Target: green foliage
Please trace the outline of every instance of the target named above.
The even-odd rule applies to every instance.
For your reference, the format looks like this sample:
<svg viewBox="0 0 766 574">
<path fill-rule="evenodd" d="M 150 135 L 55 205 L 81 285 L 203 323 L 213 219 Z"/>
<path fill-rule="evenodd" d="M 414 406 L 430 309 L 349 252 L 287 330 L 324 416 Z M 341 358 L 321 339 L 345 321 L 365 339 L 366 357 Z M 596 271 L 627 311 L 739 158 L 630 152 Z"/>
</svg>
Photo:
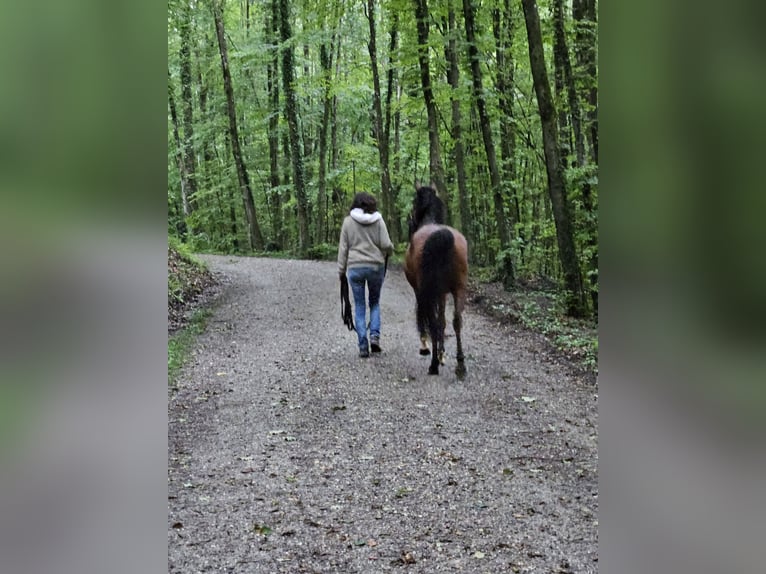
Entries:
<svg viewBox="0 0 766 574">
<path fill-rule="evenodd" d="M 188 246 L 180 242 L 177 238 L 168 237 L 168 304 L 170 308 L 174 309 L 194 296 L 202 292 L 206 286 L 212 282 L 212 278 L 205 264 L 195 257 L 190 251 Z"/>
<path fill-rule="evenodd" d="M 310 248 L 307 252 L 307 259 L 318 260 L 331 261 L 336 259 L 338 254 L 338 246 L 333 244 L 321 243 Z"/>
<path fill-rule="evenodd" d="M 168 239 L 168 248 L 178 253 L 181 259 L 186 263 L 200 267 L 204 267 L 204 264 L 199 259 L 195 257 L 191 249 L 177 237 L 169 236 Z"/>
<path fill-rule="evenodd" d="M 461 3 L 456 3 L 456 41 L 460 73 L 458 90 L 453 91 L 447 80 L 444 52 L 448 3 L 430 2 L 429 52 L 433 95 L 440 113 L 438 129 L 443 163 L 451 197 L 450 211 L 458 213 L 457 177 L 450 109 L 454 97 L 461 111 L 470 219 L 461 226 L 469 241 L 472 264 L 489 265 L 493 276 L 508 281 L 511 262 L 517 282 L 546 278 L 561 283 L 556 234 L 548 197 L 539 114 L 530 70 L 526 31 L 520 9 L 514 11 L 508 60 L 513 66 L 512 118 L 513 144 L 510 156 L 503 164 L 506 179 L 501 185 L 507 214 L 514 220 L 510 247 L 501 250 L 485 154 L 471 83 Z M 367 45 L 369 30 L 364 10 L 339 10 L 334 2 L 290 2 L 294 35 L 289 44 L 295 51 L 295 83 L 304 156 L 311 244 L 307 256 L 316 259 L 335 259 L 335 240 L 354 191 L 380 192 L 379 157 L 372 125 L 373 84 Z M 242 194 L 233 161 L 216 35 L 209 3 L 172 2 L 168 6 L 168 72 L 180 120 L 182 113 L 179 56 L 181 41 L 179 28 L 189 15 L 194 137 L 193 141 L 197 190 L 191 215 L 183 215 L 182 178 L 177 160 L 178 146 L 168 117 L 168 234 L 183 240 L 194 252 L 251 253 Z M 281 58 L 274 78 L 268 67 L 275 52 L 284 47 L 266 29 L 271 3 L 251 3 L 247 23 L 241 3 L 225 3 L 223 17 L 229 46 L 229 60 L 240 131 L 240 145 L 249 174 L 258 220 L 266 244 L 275 247 L 264 256 L 290 256 L 297 248 L 297 212 L 289 153 L 285 146 L 284 90 L 281 84 Z M 429 179 L 429 138 L 419 68 L 416 24 L 412 0 L 383 0 L 377 13 L 378 51 L 383 103 L 386 98 L 388 68 L 395 70 L 391 106 L 391 182 L 398 191 L 394 204 L 400 220 L 386 223 L 402 228 L 413 197 L 413 181 Z M 582 275 L 597 278 L 598 166 L 589 163 L 579 168 L 570 156 L 565 173 Z M 476 3 L 477 40 L 487 108 L 500 162 L 501 139 L 497 48 L 493 30 L 493 11 L 505 8 L 500 1 Z M 331 124 L 335 129 L 337 163 L 331 166 L 332 149 L 328 149 L 325 232 L 319 238 L 319 129 L 323 114 L 325 85 L 335 102 Z M 585 24 L 587 35 L 579 34 L 567 9 L 566 28 L 583 113 L 589 112 L 586 94 L 596 83 L 577 59 L 578 42 L 597 40 L 597 24 Z M 540 5 L 548 77 L 553 78 L 551 5 Z M 320 45 L 328 45 L 334 36 L 340 43 L 332 47 L 332 74 L 325 76 L 319 61 Z M 278 141 L 278 185 L 272 186 L 269 135 Z M 398 19 L 398 46 L 389 54 L 390 30 L 396 15 Z M 279 103 L 274 110 L 268 90 L 270 77 L 279 87 Z M 555 111 L 569 113 L 565 97 Z M 582 191 L 590 188 L 589 207 Z M 183 140 L 183 120 L 179 121 L 179 137 Z"/>
<path fill-rule="evenodd" d="M 554 347 L 580 362 L 584 367 L 596 371 L 597 367 L 598 343 L 597 333 L 590 322 L 572 319 L 565 315 L 564 294 L 548 294 L 537 291 L 519 294 L 519 311 L 517 316 L 520 323 L 526 327 L 541 333 L 552 343 Z"/>
<path fill-rule="evenodd" d="M 480 283 L 490 283 L 495 281 L 496 273 L 495 269 L 491 267 L 485 266 L 473 266 L 470 270 L 471 277 Z"/>
<path fill-rule="evenodd" d="M 513 271 L 514 267 L 514 262 L 517 257 L 515 249 L 506 249 L 499 252 L 496 258 L 495 272 L 494 279 L 502 283 L 507 290 L 512 289 L 515 285 L 515 279 Z"/>
</svg>

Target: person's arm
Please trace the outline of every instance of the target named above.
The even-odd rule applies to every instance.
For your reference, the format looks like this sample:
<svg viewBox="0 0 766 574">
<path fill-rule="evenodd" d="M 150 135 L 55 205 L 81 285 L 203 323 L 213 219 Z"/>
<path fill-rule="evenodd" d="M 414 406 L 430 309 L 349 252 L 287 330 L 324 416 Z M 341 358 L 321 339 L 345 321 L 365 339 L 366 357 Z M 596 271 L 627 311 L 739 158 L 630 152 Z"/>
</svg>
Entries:
<svg viewBox="0 0 766 574">
<path fill-rule="evenodd" d="M 338 253 L 338 260 L 337 258 L 339 275 L 341 277 L 345 276 L 348 258 L 348 253 L 349 249 L 347 231 L 346 223 L 345 220 L 341 230 Z"/>
<path fill-rule="evenodd" d="M 378 246 L 382 252 L 387 255 L 391 255 L 394 250 L 394 246 L 391 240 L 384 220 L 381 218 L 379 228 L 380 233 L 379 236 L 379 242 Z"/>
</svg>

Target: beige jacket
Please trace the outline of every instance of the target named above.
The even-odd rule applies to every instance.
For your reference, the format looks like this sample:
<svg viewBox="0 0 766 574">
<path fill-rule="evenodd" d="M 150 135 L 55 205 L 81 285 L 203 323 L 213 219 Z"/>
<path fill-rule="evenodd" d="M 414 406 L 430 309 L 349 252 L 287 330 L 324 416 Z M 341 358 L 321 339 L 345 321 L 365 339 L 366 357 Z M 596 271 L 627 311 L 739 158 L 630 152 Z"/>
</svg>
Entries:
<svg viewBox="0 0 766 574">
<path fill-rule="evenodd" d="M 345 273 L 348 267 L 357 267 L 383 265 L 385 261 L 385 256 L 393 253 L 394 247 L 381 214 L 377 212 L 369 214 L 356 207 L 344 220 L 341 231 L 338 254 L 338 268 L 340 273 Z"/>
</svg>

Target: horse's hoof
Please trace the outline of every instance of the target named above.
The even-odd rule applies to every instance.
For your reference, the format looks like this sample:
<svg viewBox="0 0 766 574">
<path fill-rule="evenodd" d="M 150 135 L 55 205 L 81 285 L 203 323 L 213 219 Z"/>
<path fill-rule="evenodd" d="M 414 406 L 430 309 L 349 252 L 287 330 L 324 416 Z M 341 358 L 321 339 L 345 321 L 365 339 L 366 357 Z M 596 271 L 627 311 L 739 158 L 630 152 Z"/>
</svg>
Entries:
<svg viewBox="0 0 766 574">
<path fill-rule="evenodd" d="M 438 375 L 439 373 L 439 371 L 438 366 L 430 366 L 428 370 L 428 374 L 431 375 Z"/>
<path fill-rule="evenodd" d="M 425 356 L 430 355 L 430 349 L 420 349 L 419 354 L 423 356 Z"/>
<path fill-rule="evenodd" d="M 465 376 L 467 372 L 465 366 L 463 362 L 459 362 L 456 367 L 455 372 L 456 375 L 459 380 L 462 380 Z"/>
</svg>

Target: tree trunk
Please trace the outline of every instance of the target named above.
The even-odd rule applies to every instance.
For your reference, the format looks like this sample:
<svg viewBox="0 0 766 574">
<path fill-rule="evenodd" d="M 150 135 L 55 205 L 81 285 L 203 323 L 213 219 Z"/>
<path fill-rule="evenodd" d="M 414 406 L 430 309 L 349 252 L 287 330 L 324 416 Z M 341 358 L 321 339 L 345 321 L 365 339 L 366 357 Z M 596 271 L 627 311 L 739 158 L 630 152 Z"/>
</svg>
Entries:
<svg viewBox="0 0 766 574">
<path fill-rule="evenodd" d="M 322 70 L 323 98 L 323 111 L 319 134 L 319 155 L 318 194 L 317 198 L 318 210 L 317 235 L 320 243 L 325 243 L 329 241 L 328 233 L 327 195 L 326 187 L 327 147 L 328 131 L 332 108 L 331 87 L 332 57 L 334 50 L 335 33 L 330 40 L 329 51 L 326 44 L 322 43 L 320 47 L 320 61 Z"/>
<path fill-rule="evenodd" d="M 449 38 L 445 48 L 445 55 L 448 65 L 447 71 L 448 81 L 452 89 L 450 97 L 452 117 L 452 135 L 454 143 L 454 152 L 458 189 L 458 203 L 460 218 L 460 226 L 469 241 L 469 245 L 473 244 L 469 228 L 470 218 L 470 209 L 468 201 L 467 179 L 465 165 L 465 152 L 463 143 L 461 109 L 458 91 L 460 86 L 459 75 L 459 63 L 456 42 L 457 29 L 454 5 L 454 0 L 450 0 L 448 11 L 448 30 Z"/>
<path fill-rule="evenodd" d="M 311 182 L 313 178 L 313 168 L 311 158 L 313 154 L 312 122 L 307 122 L 303 123 L 299 121 L 298 124 L 301 129 L 301 137 L 303 145 L 303 157 L 304 182 Z M 303 49 L 303 77 L 307 79 L 311 77 L 310 58 L 310 48 L 308 44 L 304 42 Z M 313 105 L 310 91 L 306 95 L 304 100 L 303 109 L 308 110 L 313 110 Z M 311 205 L 307 198 L 307 218 L 310 223 L 311 219 Z M 301 104 L 296 103 L 296 114 Z M 303 25 L 305 32 L 305 22 Z M 298 102 L 297 96 L 295 101 Z"/>
<path fill-rule="evenodd" d="M 291 207 L 292 195 L 292 165 L 289 135 L 287 130 L 281 129 L 281 138 L 282 160 L 281 164 L 282 178 L 282 193 L 280 193 L 283 210 L 283 221 L 282 244 L 283 248 L 288 248 L 293 249 L 297 242 L 293 234 L 293 230 L 297 230 L 295 225 L 297 209 L 294 205 Z"/>
<path fill-rule="evenodd" d="M 266 18 L 266 37 L 271 46 L 269 62 L 267 64 L 267 85 L 269 105 L 268 134 L 269 158 L 269 181 L 270 189 L 267 197 L 272 216 L 272 240 L 279 250 L 283 248 L 285 238 L 282 220 L 282 206 L 280 186 L 279 161 L 279 87 L 278 76 L 279 72 L 278 61 L 278 51 L 276 47 L 278 40 L 278 28 L 279 14 L 276 0 L 271 0 L 270 5 L 270 12 Z"/>
<path fill-rule="evenodd" d="M 232 82 L 229 68 L 227 47 L 220 5 L 216 1 L 213 11 L 221 60 L 224 85 L 224 89 L 226 96 L 229 121 L 229 128 L 232 150 L 238 177 L 239 186 L 242 193 L 248 224 L 250 245 L 252 249 L 263 250 L 264 246 L 263 238 L 259 225 L 249 178 L 240 147 Z"/>
<path fill-rule="evenodd" d="M 562 82 L 566 89 L 566 95 L 575 142 L 576 161 L 578 166 L 583 167 L 586 163 L 584 138 L 581 126 L 581 110 L 574 82 L 574 78 L 566 38 L 562 0 L 554 0 L 554 53 L 561 69 Z"/>
<path fill-rule="evenodd" d="M 562 166 L 565 171 L 568 168 L 569 158 L 573 148 L 572 143 L 572 131 L 570 127 L 569 117 L 567 113 L 568 106 L 565 105 L 566 97 L 565 92 L 564 67 L 562 51 L 558 42 L 558 36 L 554 31 L 554 46 L 553 50 L 554 64 L 554 105 L 557 111 L 559 142 Z"/>
<path fill-rule="evenodd" d="M 472 76 L 473 93 L 477 108 L 490 177 L 496 225 L 502 250 L 506 250 L 510 245 L 510 237 L 508 219 L 505 213 L 505 203 L 502 193 L 501 183 L 490 120 L 484 95 L 483 83 L 475 32 L 475 9 L 471 0 L 463 0 L 463 6 L 468 54 Z M 506 285 L 513 285 L 514 281 L 512 264 L 508 263 L 506 267 L 509 276 L 505 279 Z"/>
<path fill-rule="evenodd" d="M 298 250 L 301 255 L 305 256 L 310 245 L 308 203 L 305 189 L 303 156 L 298 118 L 298 106 L 294 83 L 294 49 L 290 43 L 292 36 L 290 9 L 287 0 L 279 0 L 280 10 L 280 24 L 282 48 L 282 70 L 283 88 L 285 96 L 285 113 L 287 117 L 293 176 L 293 186 L 297 203 L 298 231 Z"/>
<path fill-rule="evenodd" d="M 390 174 L 390 154 L 389 156 L 391 137 L 391 113 L 393 94 L 395 89 L 394 85 L 395 75 L 394 57 L 398 42 L 398 34 L 399 16 L 397 11 L 393 12 L 391 25 L 387 77 L 387 85 L 385 111 L 385 118 L 384 131 L 387 148 L 387 160 L 389 172 L 389 203 L 391 206 L 389 215 L 386 221 L 392 241 L 396 244 L 400 241 L 399 224 L 398 226 L 399 212 L 397 205 L 397 200 L 398 194 L 395 187 L 392 182 L 392 178 Z M 396 148 L 394 153 L 396 158 Z"/>
<path fill-rule="evenodd" d="M 569 203 L 567 198 L 558 146 L 558 137 L 555 113 L 544 57 L 543 46 L 536 0 L 522 0 L 527 32 L 530 63 L 541 122 L 549 193 L 557 235 L 559 257 L 562 268 L 567 296 L 567 313 L 572 316 L 581 317 L 586 315 L 586 307 L 583 294 L 582 281 L 574 239 Z"/>
<path fill-rule="evenodd" d="M 504 188 L 508 189 L 513 201 L 513 221 L 518 225 L 522 220 L 519 197 L 519 187 L 517 183 L 516 154 L 516 131 L 514 115 L 513 94 L 515 89 L 512 45 L 514 34 L 513 14 L 510 0 L 503 0 L 503 11 L 498 9 L 494 10 L 493 27 L 496 45 L 498 105 L 500 112 L 501 175 L 505 183 Z M 511 236 L 516 235 L 511 230 Z M 519 230 L 519 236 L 523 235 Z"/>
<path fill-rule="evenodd" d="M 575 86 L 575 81 L 566 39 L 564 17 L 563 0 L 554 0 L 554 36 L 555 40 L 554 49 L 562 68 L 575 142 L 576 160 L 578 168 L 585 168 L 587 163 L 585 141 L 581 124 L 582 115 L 579 98 Z M 596 227 L 595 229 L 594 203 L 591 186 L 587 178 L 581 176 L 580 189 L 583 208 L 589 216 L 586 218 L 585 229 L 588 237 L 587 241 L 591 254 L 588 264 L 591 302 L 593 306 L 594 316 L 598 314 L 597 262 Z"/>
<path fill-rule="evenodd" d="M 239 250 L 238 231 L 236 207 L 237 196 L 242 202 L 244 208 L 244 197 L 240 192 L 239 196 L 234 189 L 228 188 L 230 189 L 229 198 L 229 212 L 232 235 L 235 237 L 235 245 Z M 231 134 L 227 131 L 224 136 L 225 150 L 225 158 L 233 155 L 230 142 L 231 138 Z M 220 167 L 223 169 L 226 162 L 219 158 Z"/>
<path fill-rule="evenodd" d="M 429 17 L 427 0 L 414 0 L 418 39 L 418 53 L 421 81 L 428 121 L 429 143 L 429 162 L 430 176 L 445 204 L 447 212 L 447 222 L 451 223 L 451 202 L 446 185 L 441 155 L 436 107 L 431 82 L 428 47 L 429 29 Z"/>
<path fill-rule="evenodd" d="M 367 0 L 365 10 L 369 25 L 369 36 L 368 49 L 370 58 L 373 83 L 373 106 L 374 116 L 373 131 L 378 150 L 380 165 L 382 210 L 385 221 L 390 221 L 392 214 L 392 205 L 389 160 L 389 140 L 388 133 L 384 127 L 384 122 L 381 98 L 380 80 L 378 67 L 375 17 L 376 13 L 375 0 Z"/>
<path fill-rule="evenodd" d="M 589 127 L 588 132 L 590 144 L 591 156 L 593 163 L 598 164 L 598 127 L 597 108 L 598 104 L 597 73 L 597 37 L 596 26 L 597 16 L 595 0 L 573 0 L 572 16 L 575 21 L 576 37 L 575 35 L 576 53 L 580 77 L 585 89 L 588 106 L 587 115 Z"/>
<path fill-rule="evenodd" d="M 331 109 L 331 124 L 330 146 L 331 170 L 337 174 L 340 158 L 340 149 L 338 139 L 338 120 L 337 116 L 338 104 L 337 94 L 333 94 Z M 332 195 L 333 221 L 333 236 L 335 237 L 339 234 L 342 223 L 345 216 L 344 196 L 343 191 L 339 183 L 339 178 L 333 178 Z M 335 47 L 335 81 L 340 81 L 340 71 L 341 51 L 342 41 L 338 40 Z"/>
<path fill-rule="evenodd" d="M 187 194 L 188 181 L 187 182 L 183 152 L 183 145 L 180 138 L 178 127 L 178 121 L 177 112 L 171 79 L 170 71 L 168 69 L 168 99 L 174 138 L 176 145 L 176 161 L 179 172 L 181 189 L 182 210 L 184 218 L 191 214 L 191 209 Z"/>
<path fill-rule="evenodd" d="M 401 172 L 401 109 L 399 105 L 401 101 L 402 89 L 400 82 L 397 86 L 397 105 L 393 120 L 394 124 L 394 173 L 398 176 Z M 402 219 L 398 211 L 395 223 L 395 233 L 399 240 L 403 237 L 403 233 L 401 225 Z M 395 201 L 398 205 L 398 199 L 401 188 L 401 182 L 394 186 L 394 195 Z"/>
<path fill-rule="evenodd" d="M 196 208 L 196 201 L 195 197 L 197 190 L 195 163 L 193 120 L 192 78 L 191 67 L 191 42 L 192 10 L 189 5 L 185 5 L 179 31 L 180 35 L 181 45 L 179 54 L 183 128 L 183 149 L 184 171 L 186 179 L 186 200 L 184 204 L 185 215 L 190 215 Z"/>
</svg>

